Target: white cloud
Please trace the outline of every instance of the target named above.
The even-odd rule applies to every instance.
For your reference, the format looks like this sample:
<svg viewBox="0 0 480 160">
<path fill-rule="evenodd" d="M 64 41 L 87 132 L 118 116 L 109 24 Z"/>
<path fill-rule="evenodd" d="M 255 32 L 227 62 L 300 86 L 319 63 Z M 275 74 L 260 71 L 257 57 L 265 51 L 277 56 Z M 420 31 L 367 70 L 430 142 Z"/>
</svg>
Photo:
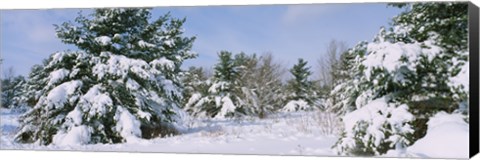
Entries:
<svg viewBox="0 0 480 160">
<path fill-rule="evenodd" d="M 314 5 L 288 5 L 284 14 L 282 18 L 283 22 L 287 24 L 301 23 L 312 18 L 313 17 L 318 18 L 319 16 L 330 15 L 342 8 L 343 8 L 347 5 L 345 4 L 318 4 Z"/>
</svg>

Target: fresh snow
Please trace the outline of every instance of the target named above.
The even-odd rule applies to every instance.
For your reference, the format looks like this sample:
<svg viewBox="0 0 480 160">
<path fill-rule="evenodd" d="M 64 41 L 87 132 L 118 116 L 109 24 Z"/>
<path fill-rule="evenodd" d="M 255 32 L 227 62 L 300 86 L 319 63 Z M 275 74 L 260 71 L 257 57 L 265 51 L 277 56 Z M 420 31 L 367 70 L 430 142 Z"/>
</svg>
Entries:
<svg viewBox="0 0 480 160">
<path fill-rule="evenodd" d="M 429 120 L 428 125 L 427 134 L 422 138 L 418 140 L 411 146 L 407 148 L 407 152 L 417 155 L 421 157 L 440 158 L 467 158 L 469 155 L 469 125 L 463 120 L 463 116 L 459 114 L 448 114 L 444 112 L 440 112 L 433 117 Z"/>
<path fill-rule="evenodd" d="M 411 146 L 406 149 L 406 151 L 401 152 L 394 150 L 389 151 L 383 156 L 388 157 L 410 157 L 433 158 L 468 158 L 469 154 L 469 125 L 463 120 L 464 116 L 460 114 L 450 114 L 443 112 L 439 112 L 428 121 L 427 126 L 428 124 L 427 134 L 422 138 L 418 140 Z"/>
<path fill-rule="evenodd" d="M 331 129 L 337 131 L 333 134 L 326 134 L 324 131 L 326 127 L 323 122 L 328 121 L 336 121 L 328 118 L 332 118 L 318 112 L 299 112 L 284 114 L 273 115 L 265 119 L 252 118 L 240 121 L 234 119 L 226 120 L 197 120 L 185 122 L 188 127 L 181 135 L 147 140 L 137 138 L 139 131 L 135 130 L 138 121 L 130 114 L 122 109 L 118 109 L 117 117 L 122 126 L 117 128 L 122 130 L 122 134 L 129 135 L 131 139 L 127 139 L 127 143 L 117 144 L 89 144 L 79 145 L 88 135 L 88 128 L 81 126 L 76 127 L 67 134 L 57 135 L 54 139 L 56 143 L 47 146 L 43 146 L 35 144 L 20 144 L 13 141 L 14 135 L 19 125 L 16 120 L 21 113 L 15 113 L 10 110 L 1 108 L 0 127 L 2 130 L 0 145 L 0 149 L 24 149 L 94 151 L 118 151 L 141 152 L 163 152 L 186 153 L 206 153 L 229 154 L 259 154 L 282 155 L 304 155 L 327 156 L 336 156 L 331 147 L 337 141 L 338 128 L 339 124 L 330 125 Z M 79 138 L 69 137 L 77 134 Z"/>
<path fill-rule="evenodd" d="M 368 144 L 372 141 L 374 146 L 379 146 L 381 142 L 385 141 L 390 142 L 397 143 L 402 140 L 401 135 L 408 133 L 413 133 L 412 127 L 405 123 L 410 122 L 414 118 L 412 114 L 408 112 L 408 105 L 401 105 L 397 106 L 396 104 L 388 103 L 386 97 L 382 97 L 374 100 L 362 107 L 352 112 L 346 114 L 342 119 L 345 127 L 346 137 L 342 138 L 342 142 L 340 144 L 337 148 L 337 152 L 341 152 L 344 147 L 353 148 L 356 144 L 355 145 L 356 138 L 360 138 L 363 143 Z M 355 132 L 359 129 L 361 123 L 365 123 L 369 124 L 366 130 L 365 136 L 361 137 L 355 137 Z M 390 132 L 390 137 L 386 137 L 383 129 L 386 124 L 392 125 L 392 129 Z"/>
<path fill-rule="evenodd" d="M 75 126 L 70 129 L 67 133 L 60 133 L 56 134 L 53 138 L 53 142 L 52 143 L 59 146 L 71 146 L 86 145 L 90 138 L 90 132 L 88 127 L 84 125 L 79 125 L 81 126 Z"/>
<path fill-rule="evenodd" d="M 62 68 L 63 69 L 59 69 L 54 71 L 50 73 L 49 78 L 49 83 L 48 81 L 47 85 L 50 86 L 60 81 L 69 76 L 69 73 L 70 71 L 66 69 Z"/>
<path fill-rule="evenodd" d="M 281 109 L 285 112 L 294 112 L 300 110 L 306 110 L 310 108 L 310 106 L 306 101 L 302 100 L 293 100 L 289 102 L 283 107 L 285 108 Z"/>
<path fill-rule="evenodd" d="M 139 46 L 143 48 L 151 47 L 155 47 L 155 45 L 144 41 L 142 40 L 141 39 L 138 43 Z"/>
<path fill-rule="evenodd" d="M 118 106 L 117 108 L 117 112 L 115 116 L 116 124 L 117 122 L 116 129 L 119 133 L 120 131 L 121 136 L 125 138 L 127 143 L 128 142 L 134 142 L 138 141 L 141 136 L 140 123 L 141 122 L 127 110 L 125 108 Z"/>
<path fill-rule="evenodd" d="M 95 41 L 100 44 L 100 45 L 105 46 L 111 43 L 111 38 L 107 36 L 101 36 L 96 38 L 95 37 Z"/>
<path fill-rule="evenodd" d="M 78 80 L 76 81 L 74 81 L 66 82 L 52 89 L 44 100 L 48 101 L 50 106 L 53 105 L 52 107 L 58 107 L 63 106 L 63 104 L 67 102 L 69 100 L 73 100 L 69 97 L 82 85 L 82 82 Z"/>
<path fill-rule="evenodd" d="M 112 100 L 108 94 L 102 93 L 101 89 L 101 85 L 96 85 L 92 87 L 91 87 L 85 95 L 83 95 L 79 103 L 83 105 L 80 105 L 80 107 L 90 110 L 88 112 L 91 116 L 98 115 L 103 115 L 108 112 L 107 111 L 107 106 L 111 106 L 113 105 L 113 101 Z"/>
<path fill-rule="evenodd" d="M 220 99 L 221 103 L 221 107 L 222 105 L 220 112 L 214 118 L 221 119 L 225 118 L 228 113 L 234 113 L 236 108 L 232 101 L 229 97 L 224 97 Z"/>
<path fill-rule="evenodd" d="M 403 66 L 408 68 L 410 70 L 414 71 L 416 66 L 415 62 L 419 61 L 422 55 L 427 57 L 431 61 L 435 55 L 440 54 L 442 49 L 438 46 L 434 45 L 434 41 L 428 40 L 421 43 L 417 42 L 413 43 L 405 43 L 401 42 L 393 43 L 386 41 L 382 41 L 374 43 L 368 43 L 367 50 L 368 54 L 362 63 L 366 68 L 365 75 L 369 80 L 373 69 L 378 68 L 383 68 L 390 73 L 398 69 Z M 409 60 L 406 63 L 399 60 L 403 57 L 405 57 Z"/>
</svg>

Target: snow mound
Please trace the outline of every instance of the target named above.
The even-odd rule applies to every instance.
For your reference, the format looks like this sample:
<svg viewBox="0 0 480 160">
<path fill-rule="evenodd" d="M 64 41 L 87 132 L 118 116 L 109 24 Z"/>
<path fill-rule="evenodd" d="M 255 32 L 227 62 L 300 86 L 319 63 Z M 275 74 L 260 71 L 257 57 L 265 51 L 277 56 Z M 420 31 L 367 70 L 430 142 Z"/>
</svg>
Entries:
<svg viewBox="0 0 480 160">
<path fill-rule="evenodd" d="M 122 107 L 118 106 L 116 116 L 115 114 L 115 119 L 117 123 L 116 128 L 116 129 L 126 141 L 127 143 L 136 142 L 140 141 L 141 133 L 140 126 L 141 124 L 139 120 L 126 109 Z"/>
<path fill-rule="evenodd" d="M 300 110 L 305 110 L 310 108 L 310 106 L 306 101 L 302 100 L 293 100 L 289 102 L 288 101 L 287 106 L 286 104 L 282 110 L 285 112 L 292 112 Z"/>
<path fill-rule="evenodd" d="M 72 146 L 83 145 L 87 144 L 90 140 L 90 134 L 91 132 L 87 126 L 83 125 L 79 126 L 73 127 L 66 133 L 62 133 L 56 134 L 53 138 L 53 144 L 61 146 Z"/>
<path fill-rule="evenodd" d="M 417 155 L 421 157 L 438 158 L 468 158 L 469 152 L 469 125 L 463 120 L 463 116 L 460 114 L 448 114 L 444 112 L 439 112 L 433 117 L 429 120 L 428 125 L 427 134 L 422 138 L 417 141 L 411 146 L 407 148 L 407 152 Z"/>
</svg>

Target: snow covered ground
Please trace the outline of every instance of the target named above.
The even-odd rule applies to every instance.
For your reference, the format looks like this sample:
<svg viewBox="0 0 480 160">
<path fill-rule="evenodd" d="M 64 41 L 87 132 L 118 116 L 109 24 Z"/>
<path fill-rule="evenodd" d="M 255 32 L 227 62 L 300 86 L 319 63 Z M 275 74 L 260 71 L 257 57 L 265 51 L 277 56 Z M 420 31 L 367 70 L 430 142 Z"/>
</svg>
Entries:
<svg viewBox="0 0 480 160">
<path fill-rule="evenodd" d="M 317 112 L 302 112 L 278 114 L 265 119 L 251 118 L 247 119 L 215 120 L 186 120 L 186 128 L 181 135 L 147 140 L 139 140 L 122 144 L 103 144 L 68 146 L 60 146 L 56 145 L 42 146 L 31 144 L 20 144 L 13 141 L 18 125 L 17 119 L 21 113 L 6 109 L 0 109 L 0 127 L 1 131 L 0 142 L 0 149 L 47 150 L 106 151 L 147 152 L 180 153 L 206 153 L 229 154 L 296 155 L 331 156 L 337 156 L 332 147 L 338 139 L 341 123 L 333 115 Z M 468 158 L 469 131 L 468 126 L 459 115 L 445 113 L 441 112 L 431 119 L 427 135 L 408 148 L 405 152 L 391 151 L 380 157 L 409 157 L 432 158 Z"/>
<path fill-rule="evenodd" d="M 265 119 L 251 118 L 247 119 L 187 121 L 188 129 L 181 135 L 164 138 L 160 138 L 149 140 L 142 140 L 121 144 L 102 144 L 70 146 L 58 146 L 52 145 L 46 146 L 42 146 L 31 144 L 20 144 L 13 142 L 13 138 L 18 125 L 17 119 L 20 114 L 7 109 L 0 109 L 1 113 L 1 134 L 0 149 L 25 149 L 48 150 L 71 150 L 94 151 L 119 151 L 142 152 L 164 152 L 187 153 L 210 153 L 243 154 L 293 155 L 306 155 L 329 156 L 337 156 L 331 148 L 338 139 L 337 135 L 339 130 L 340 123 L 331 115 L 317 112 L 303 112 L 275 115 Z"/>
</svg>

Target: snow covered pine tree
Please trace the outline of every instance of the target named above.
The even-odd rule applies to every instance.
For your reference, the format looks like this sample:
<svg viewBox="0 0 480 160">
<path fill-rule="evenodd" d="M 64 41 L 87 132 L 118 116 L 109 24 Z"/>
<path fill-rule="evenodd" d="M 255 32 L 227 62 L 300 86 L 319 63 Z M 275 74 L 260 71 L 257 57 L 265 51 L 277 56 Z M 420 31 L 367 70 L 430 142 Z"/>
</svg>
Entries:
<svg viewBox="0 0 480 160">
<path fill-rule="evenodd" d="M 232 58 L 232 53 L 227 51 L 222 51 L 218 54 L 219 56 L 219 62 L 215 65 L 214 70 L 215 68 L 214 75 L 211 80 L 211 86 L 209 87 L 207 95 L 197 100 L 192 107 L 195 108 L 194 115 L 199 117 L 220 119 L 236 117 L 240 116 L 245 115 L 245 110 L 246 109 L 242 108 L 244 103 L 241 98 L 241 89 L 238 78 L 239 76 L 239 67 L 234 58 Z M 194 98 L 199 98 L 197 97 L 191 97 Z"/>
<path fill-rule="evenodd" d="M 25 143 L 72 145 L 103 143 L 119 143 L 136 141 L 140 138 L 149 138 L 176 133 L 175 126 L 180 115 L 181 109 L 179 109 L 182 85 L 178 79 L 180 68 L 184 60 L 194 58 L 195 54 L 190 52 L 195 37 L 182 37 L 183 32 L 181 28 L 185 20 L 173 19 L 167 14 L 149 23 L 151 16 L 149 9 L 98 9 L 87 17 L 80 15 L 75 19 L 76 23 L 68 22 L 56 26 L 57 37 L 65 43 L 77 46 L 80 50 L 55 53 L 49 57 L 44 67 L 37 68 L 48 75 L 38 79 L 44 90 L 39 97 L 33 108 L 21 117 L 21 129 L 16 136 L 17 141 Z"/>
<path fill-rule="evenodd" d="M 290 73 L 295 77 L 289 81 L 286 87 L 286 93 L 287 91 L 286 99 L 288 102 L 283 108 L 282 110 L 288 112 L 303 110 L 311 110 L 315 109 L 314 103 L 317 101 L 318 96 L 315 87 L 314 83 L 308 79 L 311 74 L 310 67 L 307 67 L 307 61 L 300 58 L 296 64 L 290 69 Z"/>
<path fill-rule="evenodd" d="M 14 76 L 10 77 L 6 77 L 2 80 L 1 85 L 2 89 L 1 98 L 1 103 L 3 108 L 9 108 L 13 109 L 22 108 L 21 101 L 21 96 L 25 91 L 23 87 L 25 83 L 25 78 L 22 76 Z"/>
<path fill-rule="evenodd" d="M 348 89 L 349 82 L 355 82 L 354 92 L 343 99 L 349 101 L 345 104 L 350 105 L 351 100 L 355 99 L 355 110 L 348 113 L 342 119 L 345 125 L 345 130 L 341 137 L 334 147 L 340 155 L 379 155 L 384 154 L 391 150 L 399 154 L 394 156 L 401 156 L 406 154 L 406 148 L 427 134 L 427 122 L 438 113 L 460 114 L 465 112 L 465 107 L 461 107 L 468 99 L 468 81 L 468 58 L 467 35 L 467 3 L 448 3 L 411 3 L 409 9 L 394 18 L 392 28 L 388 31 L 382 28 L 374 40 L 362 47 L 359 51 L 365 50 L 365 54 L 361 53 L 357 54 L 357 76 L 353 76 L 353 81 L 348 81 L 337 86 Z M 437 10 L 442 10 L 441 14 Z"/>
</svg>

